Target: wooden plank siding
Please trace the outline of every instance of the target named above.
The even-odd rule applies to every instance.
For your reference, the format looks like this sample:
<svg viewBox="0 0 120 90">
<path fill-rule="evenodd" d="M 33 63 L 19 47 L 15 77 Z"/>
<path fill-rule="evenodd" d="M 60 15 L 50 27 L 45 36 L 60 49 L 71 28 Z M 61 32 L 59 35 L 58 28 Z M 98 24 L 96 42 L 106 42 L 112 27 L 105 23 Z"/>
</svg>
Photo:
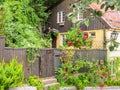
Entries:
<svg viewBox="0 0 120 90">
<path fill-rule="evenodd" d="M 61 67 L 61 64 L 60 55 L 62 51 L 63 50 L 57 49 L 42 49 L 41 52 L 40 56 L 41 55 L 40 59 L 41 57 L 40 72 L 40 76 L 43 77 L 53 76 L 54 74 L 55 68 L 60 67 Z M 75 61 L 77 59 L 81 59 L 85 60 L 85 59 L 90 61 L 94 60 L 99 62 L 99 60 L 105 60 L 105 59 L 107 55 L 107 50 L 105 49 L 101 49 L 97 50 L 95 49 L 93 50 L 73 50 L 71 51 L 75 51 L 74 58 Z"/>
<path fill-rule="evenodd" d="M 52 49 L 41 49 L 40 54 L 41 56 L 40 59 L 41 57 L 40 61 L 41 59 L 40 63 L 41 61 L 40 68 L 40 76 L 44 77 L 53 76 L 54 74 L 54 50 Z"/>
<path fill-rule="evenodd" d="M 67 15 L 67 14 L 73 10 L 70 9 L 70 5 L 74 2 L 76 1 L 74 0 L 63 0 L 61 3 L 56 6 L 52 8 L 50 8 L 51 13 L 52 12 L 48 19 L 47 23 L 46 28 L 48 27 L 55 28 L 56 29 L 60 31 L 58 32 L 63 32 L 67 31 L 73 26 L 71 22 L 68 20 Z M 64 11 L 65 13 L 65 24 L 62 26 L 60 26 L 57 22 L 57 12 L 59 12 L 60 11 Z"/>
<path fill-rule="evenodd" d="M 6 62 L 10 62 L 8 61 L 11 60 L 13 58 L 15 58 L 20 62 L 24 63 L 25 61 L 23 60 L 26 60 L 26 49 L 22 48 L 5 48 L 4 51 L 4 55 L 3 56 L 5 61 L 6 59 Z"/>
</svg>

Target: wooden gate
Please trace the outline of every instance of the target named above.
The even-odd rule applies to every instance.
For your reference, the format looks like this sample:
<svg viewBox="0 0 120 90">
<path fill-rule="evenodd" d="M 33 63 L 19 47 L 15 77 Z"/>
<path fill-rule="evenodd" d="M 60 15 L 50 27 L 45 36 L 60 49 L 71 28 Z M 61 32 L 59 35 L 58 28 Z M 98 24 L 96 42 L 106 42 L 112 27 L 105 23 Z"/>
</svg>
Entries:
<svg viewBox="0 0 120 90">
<path fill-rule="evenodd" d="M 40 60 L 39 58 L 40 62 L 40 76 L 44 77 L 53 76 L 54 74 L 54 49 L 42 49 L 40 52 Z"/>
</svg>

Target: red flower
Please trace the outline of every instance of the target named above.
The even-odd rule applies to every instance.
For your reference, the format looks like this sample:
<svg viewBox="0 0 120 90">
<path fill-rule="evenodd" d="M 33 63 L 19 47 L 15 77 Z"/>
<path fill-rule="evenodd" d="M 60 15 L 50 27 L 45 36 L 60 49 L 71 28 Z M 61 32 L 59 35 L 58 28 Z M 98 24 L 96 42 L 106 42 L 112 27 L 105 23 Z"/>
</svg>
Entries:
<svg viewBox="0 0 120 90">
<path fill-rule="evenodd" d="M 88 38 L 88 34 L 84 34 L 84 40 L 86 40 Z"/>
<path fill-rule="evenodd" d="M 67 41 L 67 42 L 69 46 L 73 46 L 73 45 L 72 41 Z"/>
</svg>

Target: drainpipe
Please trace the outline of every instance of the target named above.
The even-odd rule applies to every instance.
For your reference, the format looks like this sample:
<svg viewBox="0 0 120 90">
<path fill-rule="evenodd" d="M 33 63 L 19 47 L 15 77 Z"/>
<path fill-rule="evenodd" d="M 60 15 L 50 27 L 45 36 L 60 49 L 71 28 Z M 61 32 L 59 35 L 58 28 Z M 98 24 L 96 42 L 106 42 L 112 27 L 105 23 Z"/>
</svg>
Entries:
<svg viewBox="0 0 120 90">
<path fill-rule="evenodd" d="M 107 44 L 106 39 L 106 29 L 104 29 L 103 34 L 104 34 L 103 38 L 104 36 L 103 48 L 106 49 L 106 44 L 107 46 L 106 42 Z"/>
</svg>

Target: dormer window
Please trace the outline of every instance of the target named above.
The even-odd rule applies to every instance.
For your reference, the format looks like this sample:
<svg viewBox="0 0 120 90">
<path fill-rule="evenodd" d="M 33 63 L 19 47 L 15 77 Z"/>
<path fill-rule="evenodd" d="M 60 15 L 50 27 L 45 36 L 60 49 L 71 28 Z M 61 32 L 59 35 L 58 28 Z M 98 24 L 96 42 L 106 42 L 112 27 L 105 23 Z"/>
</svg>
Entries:
<svg viewBox="0 0 120 90">
<path fill-rule="evenodd" d="M 77 13 L 78 11 L 77 16 L 77 18 L 76 16 L 77 21 L 82 21 L 83 19 L 83 15 L 80 11 L 80 8 L 77 8 Z"/>
<path fill-rule="evenodd" d="M 77 16 L 77 21 L 82 21 L 83 19 L 83 14 L 78 13 Z"/>
<path fill-rule="evenodd" d="M 69 16 L 73 16 L 74 18 L 74 22 L 76 22 L 74 23 L 79 22 L 83 20 L 83 12 L 82 14 L 80 8 L 74 8 L 72 13 L 69 14 Z"/>
<path fill-rule="evenodd" d="M 65 12 L 64 11 L 61 11 L 57 12 L 57 23 L 60 25 L 64 25 L 65 19 Z"/>
</svg>

